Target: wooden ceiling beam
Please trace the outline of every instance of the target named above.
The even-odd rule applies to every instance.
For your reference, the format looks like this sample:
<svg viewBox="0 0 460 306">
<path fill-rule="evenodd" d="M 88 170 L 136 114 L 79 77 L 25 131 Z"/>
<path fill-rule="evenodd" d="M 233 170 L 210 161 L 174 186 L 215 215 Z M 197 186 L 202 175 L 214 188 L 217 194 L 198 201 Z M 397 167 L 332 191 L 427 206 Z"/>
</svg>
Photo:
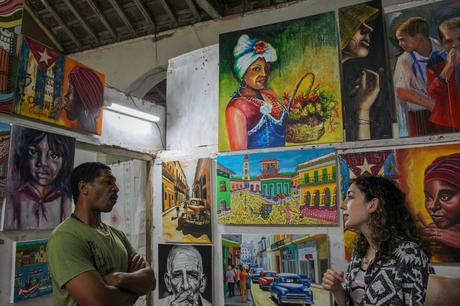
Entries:
<svg viewBox="0 0 460 306">
<path fill-rule="evenodd" d="M 113 38 L 117 38 L 117 34 L 108 22 L 107 20 L 101 11 L 98 7 L 96 3 L 92 0 L 87 0 L 87 2 L 90 6 L 94 12 L 98 17 L 101 22 L 108 31 L 109 31 Z"/>
<path fill-rule="evenodd" d="M 167 3 L 166 0 L 160 0 L 160 2 L 165 11 L 174 25 L 177 25 L 177 19 L 176 17 Z"/>
<path fill-rule="evenodd" d="M 142 0 L 134 0 L 135 3 L 139 11 L 140 11 L 144 18 L 146 20 L 150 27 L 156 28 L 156 25 L 153 17 L 146 6 L 145 5 Z"/>
<path fill-rule="evenodd" d="M 198 10 L 193 1 L 194 0 L 185 0 L 192 13 L 197 19 L 199 22 L 201 19 L 201 17 Z"/>
<path fill-rule="evenodd" d="M 210 17 L 215 19 L 217 18 L 221 18 L 222 16 L 207 0 L 195 0 L 199 7 L 205 11 Z"/>
<path fill-rule="evenodd" d="M 73 4 L 68 0 L 64 0 L 65 5 L 67 6 L 87 32 L 95 41 L 97 43 L 99 43 L 99 39 L 96 34 L 89 26 L 87 23 L 78 12 L 75 8 Z"/>
<path fill-rule="evenodd" d="M 109 0 L 112 6 L 115 10 L 118 15 L 122 20 L 131 33 L 135 33 L 136 31 L 131 23 L 127 17 L 124 13 L 122 8 L 120 6 L 116 0 Z"/>
<path fill-rule="evenodd" d="M 48 2 L 47 0 L 41 0 L 42 3 L 56 21 L 58 24 L 62 26 L 64 30 L 71 39 L 77 46 L 79 48 L 81 47 L 81 43 L 79 40 L 73 33 L 66 25 L 54 9 Z"/>
</svg>

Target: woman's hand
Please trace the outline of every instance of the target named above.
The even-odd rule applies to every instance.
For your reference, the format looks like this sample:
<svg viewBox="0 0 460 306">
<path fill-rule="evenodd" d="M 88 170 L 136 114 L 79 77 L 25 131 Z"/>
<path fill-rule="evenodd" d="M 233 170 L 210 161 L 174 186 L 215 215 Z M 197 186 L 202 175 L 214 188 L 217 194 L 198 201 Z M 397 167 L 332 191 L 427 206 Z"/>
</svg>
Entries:
<svg viewBox="0 0 460 306">
<path fill-rule="evenodd" d="M 355 88 L 351 91 L 351 96 L 357 106 L 359 112 L 365 111 L 369 111 L 371 107 L 374 103 L 380 91 L 380 77 L 378 73 L 372 70 L 368 69 L 364 69 L 361 73 L 361 75 L 358 79 Z"/>
<path fill-rule="evenodd" d="M 437 227 L 433 222 L 424 228 L 424 232 L 427 238 L 434 244 L 440 244 L 448 246 L 454 248 L 460 249 L 460 225 L 451 227 L 446 229 L 442 229 Z"/>
<path fill-rule="evenodd" d="M 322 283 L 323 288 L 327 290 L 333 292 L 331 293 L 342 291 L 344 290 L 341 284 L 344 280 L 344 272 L 337 272 L 331 269 L 328 269 L 324 274 L 323 276 Z"/>
<path fill-rule="evenodd" d="M 329 269 L 323 274 L 322 285 L 323 288 L 329 291 L 333 294 L 336 301 L 337 305 L 341 306 L 346 305 L 345 291 L 342 286 L 342 282 L 344 281 L 344 272 L 337 272 L 332 269 Z"/>
</svg>

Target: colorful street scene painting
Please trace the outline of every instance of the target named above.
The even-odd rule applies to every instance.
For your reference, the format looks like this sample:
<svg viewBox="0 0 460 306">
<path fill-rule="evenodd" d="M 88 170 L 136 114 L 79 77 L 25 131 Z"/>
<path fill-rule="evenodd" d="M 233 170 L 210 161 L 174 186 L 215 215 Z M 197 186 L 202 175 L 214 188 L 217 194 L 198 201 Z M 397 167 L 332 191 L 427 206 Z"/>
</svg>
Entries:
<svg viewBox="0 0 460 306">
<path fill-rule="evenodd" d="M 19 67 L 17 88 L 13 111 L 17 114 L 72 129 L 100 135 L 102 127 L 102 109 L 104 101 L 104 75 L 91 69 L 68 57 L 30 38 L 26 37 L 22 46 Z"/>
<path fill-rule="evenodd" d="M 385 150 L 383 151 L 357 152 L 353 153 L 339 154 L 338 158 L 340 170 L 340 177 L 341 201 L 345 199 L 351 180 L 359 176 L 371 175 L 378 176 L 384 176 L 392 179 L 396 179 L 396 172 L 395 153 L 391 150 Z M 344 233 L 345 258 L 351 261 L 353 243 L 358 233 L 345 228 Z"/>
<path fill-rule="evenodd" d="M 444 133 L 458 132 L 460 128 L 460 91 L 458 79 L 460 75 L 459 65 L 460 59 L 455 43 L 460 37 L 460 2 L 456 0 L 427 3 L 415 1 L 413 6 L 400 9 L 396 6 L 386 8 L 387 30 L 388 38 L 389 56 L 393 72 L 394 86 L 396 101 L 396 113 L 399 124 L 400 137 L 420 136 Z"/>
<path fill-rule="evenodd" d="M 289 151 L 217 156 L 217 205 L 218 223 L 225 224 L 256 224 L 285 225 L 292 224 L 315 225 L 333 225 L 338 223 L 336 196 L 337 190 L 336 155 L 333 147 L 323 149 L 297 150 Z"/>
<path fill-rule="evenodd" d="M 162 209 L 163 235 L 166 241 L 173 242 L 202 243 L 211 243 L 212 239 L 211 226 L 211 159 L 207 158 L 195 159 L 177 161 L 164 161 L 162 164 L 162 194 L 163 204 Z"/>
<path fill-rule="evenodd" d="M 47 239 L 43 240 L 23 241 L 17 241 L 13 242 L 13 258 L 12 285 L 11 298 L 10 302 L 13 303 L 52 293 L 51 277 L 48 270 L 46 250 Z"/>
<path fill-rule="evenodd" d="M 19 55 L 22 37 L 14 32 L 0 27 L 0 112 L 7 113 L 11 112 L 14 99 L 14 96 L 17 83 L 17 72 L 19 60 Z"/>
<path fill-rule="evenodd" d="M 225 305 L 238 305 L 243 304 L 256 306 L 292 305 L 297 304 L 308 305 L 331 306 L 331 294 L 321 287 L 322 275 L 330 268 L 328 238 L 326 234 L 316 233 L 318 234 L 295 235 L 289 234 L 222 234 L 222 267 Z M 236 283 L 236 279 L 240 280 L 240 284 Z M 245 282 L 246 286 L 242 286 L 241 282 Z"/>
<path fill-rule="evenodd" d="M 8 174 L 6 196 L 6 202 L 3 208 L 4 212 L 4 229 L 11 230 L 30 230 L 35 229 L 49 230 L 53 229 L 71 214 L 71 202 L 70 175 L 73 168 L 75 151 L 75 138 L 14 125 L 11 134 L 11 146 L 8 163 Z"/>
<path fill-rule="evenodd" d="M 460 262 L 460 148 L 460 144 L 411 148 L 396 150 L 397 167 L 399 182 L 402 189 L 406 194 L 410 212 L 415 220 L 419 222 L 431 244 L 433 262 Z"/>
<path fill-rule="evenodd" d="M 223 34 L 219 37 L 219 151 L 228 151 L 298 145 L 313 143 L 340 142 L 343 138 L 341 93 L 340 89 L 339 52 L 335 12 L 329 12 L 299 19 Z"/>
<path fill-rule="evenodd" d="M 9 31 L 17 34 L 21 34 L 22 22 L 23 16 L 24 0 L 3 0 L 0 4 L 0 28 L 3 28 Z"/>
<path fill-rule="evenodd" d="M 339 9 L 340 47 L 341 51 L 342 81 L 342 101 L 344 112 L 344 126 L 347 141 L 388 138 L 392 138 L 392 123 L 394 108 L 392 99 L 393 95 L 390 70 L 389 72 L 385 50 L 385 40 L 382 9 L 382 1 L 378 0 L 344 7 Z"/>
</svg>

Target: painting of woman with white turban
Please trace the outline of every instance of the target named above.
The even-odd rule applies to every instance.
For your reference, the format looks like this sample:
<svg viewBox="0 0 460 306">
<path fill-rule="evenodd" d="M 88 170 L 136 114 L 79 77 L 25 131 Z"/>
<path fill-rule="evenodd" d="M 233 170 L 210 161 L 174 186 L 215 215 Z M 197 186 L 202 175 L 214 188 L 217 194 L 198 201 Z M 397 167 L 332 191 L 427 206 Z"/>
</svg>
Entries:
<svg viewBox="0 0 460 306">
<path fill-rule="evenodd" d="M 219 97 L 219 151 L 227 151 L 253 149 L 338 141 L 342 140 L 342 122 L 339 75 L 337 32 L 334 13 L 326 13 L 296 20 L 240 31 L 222 34 L 220 38 L 219 64 L 220 68 Z"/>
</svg>

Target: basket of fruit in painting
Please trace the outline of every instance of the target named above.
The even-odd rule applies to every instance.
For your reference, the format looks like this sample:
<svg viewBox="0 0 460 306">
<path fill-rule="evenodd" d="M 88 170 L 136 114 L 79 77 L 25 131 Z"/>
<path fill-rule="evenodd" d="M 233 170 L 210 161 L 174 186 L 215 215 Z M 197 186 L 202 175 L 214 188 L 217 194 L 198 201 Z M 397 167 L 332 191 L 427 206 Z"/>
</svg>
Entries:
<svg viewBox="0 0 460 306">
<path fill-rule="evenodd" d="M 285 93 L 282 100 L 288 101 L 288 117 L 286 123 L 286 142 L 297 143 L 303 143 L 318 140 L 325 134 L 325 123 L 331 116 L 336 104 L 335 98 L 332 92 L 327 89 L 315 84 L 315 77 L 313 73 L 306 73 L 299 81 L 292 96 Z M 307 86 L 299 90 L 300 84 L 306 82 Z"/>
</svg>

